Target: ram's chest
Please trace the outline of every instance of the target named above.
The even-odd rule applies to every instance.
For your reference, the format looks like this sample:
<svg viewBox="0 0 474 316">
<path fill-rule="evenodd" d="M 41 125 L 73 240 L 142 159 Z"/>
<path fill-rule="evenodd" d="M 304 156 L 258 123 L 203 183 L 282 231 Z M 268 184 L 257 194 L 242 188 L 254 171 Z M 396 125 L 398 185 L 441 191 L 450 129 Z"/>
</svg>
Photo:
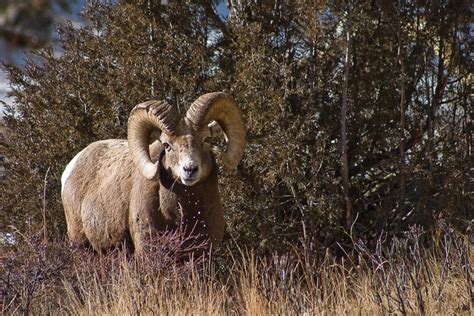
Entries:
<svg viewBox="0 0 474 316">
<path fill-rule="evenodd" d="M 192 230 L 197 233 L 206 233 L 206 225 L 204 221 L 204 214 L 206 207 L 205 199 L 199 190 L 194 190 L 181 185 L 177 185 L 171 190 L 161 187 L 160 190 L 160 209 L 165 218 L 176 226 L 185 226 L 188 230 Z"/>
</svg>

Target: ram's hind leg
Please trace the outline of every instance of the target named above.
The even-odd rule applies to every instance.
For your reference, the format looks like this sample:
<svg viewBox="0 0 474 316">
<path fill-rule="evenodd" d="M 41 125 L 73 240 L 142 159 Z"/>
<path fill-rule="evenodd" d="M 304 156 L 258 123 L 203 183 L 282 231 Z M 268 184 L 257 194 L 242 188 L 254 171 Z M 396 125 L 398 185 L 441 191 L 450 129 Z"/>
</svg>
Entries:
<svg viewBox="0 0 474 316">
<path fill-rule="evenodd" d="M 81 204 L 69 203 L 67 198 L 63 196 L 63 205 L 65 213 L 66 220 L 67 226 L 67 233 L 70 240 L 74 245 L 79 246 L 86 246 L 89 244 L 86 236 L 83 229 L 83 225 L 82 220 L 80 214 L 80 210 L 79 205 Z M 76 209 L 73 208 L 76 207 Z"/>
</svg>

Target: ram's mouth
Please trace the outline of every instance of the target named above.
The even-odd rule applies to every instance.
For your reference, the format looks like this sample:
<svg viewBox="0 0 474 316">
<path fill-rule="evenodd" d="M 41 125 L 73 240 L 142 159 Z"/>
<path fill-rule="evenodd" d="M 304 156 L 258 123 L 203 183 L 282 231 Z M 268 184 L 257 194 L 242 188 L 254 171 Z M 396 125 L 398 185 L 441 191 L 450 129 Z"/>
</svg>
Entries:
<svg viewBox="0 0 474 316">
<path fill-rule="evenodd" d="M 194 178 L 190 178 L 180 177 L 180 179 L 182 183 L 183 184 L 187 186 L 191 186 L 195 184 L 199 181 L 199 178 L 195 177 Z"/>
</svg>

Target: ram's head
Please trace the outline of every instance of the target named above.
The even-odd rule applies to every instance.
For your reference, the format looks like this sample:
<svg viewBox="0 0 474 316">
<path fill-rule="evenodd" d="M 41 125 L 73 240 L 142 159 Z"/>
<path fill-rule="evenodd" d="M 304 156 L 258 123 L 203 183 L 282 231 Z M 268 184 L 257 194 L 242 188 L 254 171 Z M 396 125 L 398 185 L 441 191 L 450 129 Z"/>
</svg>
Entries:
<svg viewBox="0 0 474 316">
<path fill-rule="evenodd" d="M 241 112 L 232 99 L 221 93 L 208 93 L 197 99 L 190 107 L 184 117 L 180 116 L 176 109 L 165 101 L 150 101 L 139 104 L 131 112 L 128 125 L 128 140 L 133 161 L 147 179 L 153 179 L 157 177 L 158 163 L 151 162 L 149 150 L 149 139 L 153 130 L 158 128 L 161 132 L 160 139 L 165 148 L 165 155 L 164 162 L 165 168 L 171 171 L 173 177 L 185 185 L 190 186 L 207 177 L 212 166 L 211 146 L 204 141 L 221 128 L 226 138 L 226 149 L 221 156 L 224 166 L 228 168 L 235 168 L 242 158 L 245 146 L 245 131 Z"/>
</svg>

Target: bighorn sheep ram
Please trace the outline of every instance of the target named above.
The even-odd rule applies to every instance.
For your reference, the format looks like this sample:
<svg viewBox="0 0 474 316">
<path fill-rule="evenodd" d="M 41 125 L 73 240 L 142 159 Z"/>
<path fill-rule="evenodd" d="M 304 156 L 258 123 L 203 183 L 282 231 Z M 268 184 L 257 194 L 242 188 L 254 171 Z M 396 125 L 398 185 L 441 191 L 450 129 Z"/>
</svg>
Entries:
<svg viewBox="0 0 474 316">
<path fill-rule="evenodd" d="M 213 151 L 205 140 L 219 130 L 216 121 L 226 137 L 226 149 L 220 157 L 226 168 L 235 168 L 242 158 L 245 146 L 245 131 L 241 111 L 231 98 L 220 92 L 204 94 L 193 102 L 184 117 L 180 117 L 176 108 L 163 101 L 148 101 L 137 105 L 132 109 L 128 122 L 128 140 L 113 139 L 94 142 L 77 154 L 66 167 L 61 177 L 62 189 L 61 193 L 67 224 L 68 237 L 76 244 L 89 244 L 98 252 L 112 247 L 130 238 L 136 252 L 142 251 L 144 241 L 150 233 L 176 227 L 177 223 L 183 223 L 211 241 L 214 246 L 223 240 L 224 228 L 223 209 L 218 188 L 218 170 Z M 159 139 L 150 144 L 150 135 L 155 130 L 161 131 Z"/>
</svg>

